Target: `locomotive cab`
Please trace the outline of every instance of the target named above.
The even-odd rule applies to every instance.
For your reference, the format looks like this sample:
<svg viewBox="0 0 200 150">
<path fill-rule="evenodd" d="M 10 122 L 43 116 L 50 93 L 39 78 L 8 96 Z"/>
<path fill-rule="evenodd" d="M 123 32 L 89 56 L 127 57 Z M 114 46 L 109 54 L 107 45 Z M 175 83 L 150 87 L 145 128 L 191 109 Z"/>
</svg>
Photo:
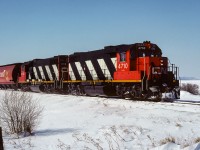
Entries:
<svg viewBox="0 0 200 150">
<path fill-rule="evenodd" d="M 117 53 L 116 59 L 117 57 L 117 64 L 116 71 L 114 73 L 114 80 L 141 80 L 141 70 L 140 72 L 137 68 L 136 61 L 139 61 L 137 60 L 132 60 L 131 58 L 131 54 L 130 56 L 131 51 L 129 50 L 125 51 L 124 51 Z"/>
<path fill-rule="evenodd" d="M 150 67 L 153 66 L 158 66 L 159 61 L 162 54 L 161 50 L 154 44 L 149 43 L 151 42 L 146 42 L 142 43 L 138 43 L 133 46 L 129 49 L 125 51 L 121 51 L 117 53 L 117 66 L 116 71 L 114 74 L 114 79 L 117 80 L 140 80 L 145 76 L 146 78 L 149 77 L 151 72 Z M 154 73 L 156 71 L 155 69 Z"/>
</svg>

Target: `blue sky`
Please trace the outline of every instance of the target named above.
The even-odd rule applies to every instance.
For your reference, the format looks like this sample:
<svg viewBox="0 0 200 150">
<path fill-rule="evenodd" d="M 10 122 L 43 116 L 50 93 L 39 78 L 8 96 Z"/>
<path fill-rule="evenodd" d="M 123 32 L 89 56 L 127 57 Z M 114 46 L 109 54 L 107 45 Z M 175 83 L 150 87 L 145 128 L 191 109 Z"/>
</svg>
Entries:
<svg viewBox="0 0 200 150">
<path fill-rule="evenodd" d="M 180 76 L 190 76 L 200 78 L 200 48 L 200 0 L 185 1 L 179 0 L 116 0 L 75 0 L 0 0 L 0 65 L 27 61 L 36 58 L 47 58 L 55 55 L 68 54 L 79 51 L 85 51 L 99 49 L 109 45 L 129 44 L 148 40 L 158 45 L 163 51 L 163 55 L 169 57 L 170 61 L 180 67 Z"/>
</svg>

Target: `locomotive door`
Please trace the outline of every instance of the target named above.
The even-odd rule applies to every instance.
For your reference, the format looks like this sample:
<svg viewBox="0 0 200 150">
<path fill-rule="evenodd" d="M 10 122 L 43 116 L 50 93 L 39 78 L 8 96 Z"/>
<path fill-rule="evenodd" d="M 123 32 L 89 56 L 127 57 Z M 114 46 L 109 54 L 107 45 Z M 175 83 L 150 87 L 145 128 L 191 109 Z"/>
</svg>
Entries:
<svg viewBox="0 0 200 150">
<path fill-rule="evenodd" d="M 67 67 L 63 67 L 61 70 L 62 73 L 61 77 L 63 80 L 67 80 L 68 78 L 68 74 Z"/>
<path fill-rule="evenodd" d="M 68 78 L 68 56 L 59 56 L 58 61 L 58 66 L 59 76 L 59 80 L 67 80 Z"/>
</svg>

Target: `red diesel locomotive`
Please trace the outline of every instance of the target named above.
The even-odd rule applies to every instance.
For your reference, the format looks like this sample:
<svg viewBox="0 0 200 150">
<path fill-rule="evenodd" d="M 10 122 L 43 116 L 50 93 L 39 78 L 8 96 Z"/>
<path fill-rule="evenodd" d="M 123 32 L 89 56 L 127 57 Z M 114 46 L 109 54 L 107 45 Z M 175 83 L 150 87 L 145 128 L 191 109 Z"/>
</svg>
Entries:
<svg viewBox="0 0 200 150">
<path fill-rule="evenodd" d="M 179 69 L 174 64 L 170 64 L 167 57 L 163 57 L 161 49 L 155 44 L 145 41 L 146 42 L 127 45 L 107 46 L 100 50 L 97 50 L 85 52 L 79 52 L 69 55 L 61 55 L 43 59 L 36 59 L 26 62 L 0 66 L 0 88 L 3 89 L 11 88 L 16 89 L 29 90 L 37 92 L 59 92 L 69 94 L 97 96 L 115 96 L 134 99 L 143 99 L 160 100 L 163 98 L 172 98 L 179 99 L 180 95 L 179 80 Z"/>
</svg>

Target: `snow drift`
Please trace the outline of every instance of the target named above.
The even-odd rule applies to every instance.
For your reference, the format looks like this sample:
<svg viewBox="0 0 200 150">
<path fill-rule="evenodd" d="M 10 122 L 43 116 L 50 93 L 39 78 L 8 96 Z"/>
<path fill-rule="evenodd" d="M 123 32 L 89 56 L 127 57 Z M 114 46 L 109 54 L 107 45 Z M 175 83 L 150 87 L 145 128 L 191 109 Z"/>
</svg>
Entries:
<svg viewBox="0 0 200 150">
<path fill-rule="evenodd" d="M 180 149 L 188 150 L 199 149 L 200 145 L 200 132 L 199 128 L 200 124 L 200 105 L 196 104 L 154 102 L 136 101 L 124 100 L 112 98 L 113 99 L 106 98 L 63 95 L 36 93 L 32 93 L 34 99 L 37 99 L 44 108 L 43 116 L 39 125 L 33 136 L 27 137 L 22 137 L 17 139 L 4 133 L 4 145 L 6 150 L 15 149 L 53 150 L 72 149 L 126 149 L 130 150 L 151 149 L 155 150 Z M 181 91 L 181 101 L 200 101 L 200 96 L 196 96 L 192 95 L 187 92 Z M 5 91 L 0 91 L 0 101 L 4 92 Z M 199 85 L 200 85 L 200 81 L 192 81 Z"/>
</svg>

